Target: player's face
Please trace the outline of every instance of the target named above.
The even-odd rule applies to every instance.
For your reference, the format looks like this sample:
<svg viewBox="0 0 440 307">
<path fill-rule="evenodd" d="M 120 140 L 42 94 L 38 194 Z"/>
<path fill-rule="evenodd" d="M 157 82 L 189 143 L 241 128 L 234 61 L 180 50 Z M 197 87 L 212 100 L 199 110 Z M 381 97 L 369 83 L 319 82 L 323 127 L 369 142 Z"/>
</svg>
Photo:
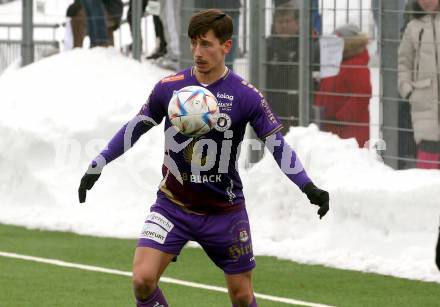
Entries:
<svg viewBox="0 0 440 307">
<path fill-rule="evenodd" d="M 423 10 L 427 12 L 432 11 L 438 11 L 439 9 L 439 0 L 418 0 L 419 5 L 421 6 Z"/>
<path fill-rule="evenodd" d="M 193 56 L 194 62 L 198 72 L 206 74 L 219 70 L 223 70 L 224 68 L 225 55 L 229 52 L 232 46 L 232 41 L 228 40 L 223 43 L 220 43 L 219 39 L 215 36 L 213 31 L 209 30 L 204 36 L 197 38 L 191 39 L 191 49 Z"/>
</svg>

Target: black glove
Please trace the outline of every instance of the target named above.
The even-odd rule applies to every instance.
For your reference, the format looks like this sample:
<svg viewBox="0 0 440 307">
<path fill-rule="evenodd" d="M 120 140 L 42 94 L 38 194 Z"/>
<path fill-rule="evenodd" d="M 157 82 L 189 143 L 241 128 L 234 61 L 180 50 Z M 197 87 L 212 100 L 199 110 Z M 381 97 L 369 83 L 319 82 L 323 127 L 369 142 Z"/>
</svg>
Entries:
<svg viewBox="0 0 440 307">
<path fill-rule="evenodd" d="M 329 211 L 329 193 L 316 187 L 313 183 L 309 182 L 304 188 L 304 192 L 311 203 L 320 207 L 318 210 L 317 214 L 319 215 L 320 219 Z"/>
<path fill-rule="evenodd" d="M 89 168 L 82 178 L 78 190 L 79 201 L 80 203 L 84 203 L 86 199 L 86 195 L 88 189 L 89 190 L 93 187 L 95 183 L 99 178 L 101 174 L 102 169 L 95 168 L 89 167 Z"/>
<path fill-rule="evenodd" d="M 437 242 L 436 251 L 436 264 L 439 270 L 440 270 L 440 228 L 439 230 L 439 237 Z"/>
</svg>

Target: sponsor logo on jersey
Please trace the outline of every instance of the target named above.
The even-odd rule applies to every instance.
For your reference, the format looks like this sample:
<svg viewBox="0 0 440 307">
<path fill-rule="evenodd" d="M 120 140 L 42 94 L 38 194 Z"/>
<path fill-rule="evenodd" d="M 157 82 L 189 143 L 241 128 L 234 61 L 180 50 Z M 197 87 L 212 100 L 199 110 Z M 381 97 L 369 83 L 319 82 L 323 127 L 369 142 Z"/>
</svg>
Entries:
<svg viewBox="0 0 440 307">
<path fill-rule="evenodd" d="M 174 225 L 173 223 L 172 223 L 165 217 L 161 214 L 156 212 L 151 212 L 147 217 L 147 221 L 150 221 L 157 224 L 162 227 L 169 232 L 170 231 L 173 229 Z"/>
<path fill-rule="evenodd" d="M 182 179 L 185 181 L 189 181 L 192 183 L 217 183 L 222 182 L 221 178 L 221 174 L 209 175 L 197 175 L 185 173 L 182 173 Z"/>
<path fill-rule="evenodd" d="M 156 301 L 153 307 L 163 307 L 165 306 L 161 304 L 157 301 Z"/>
<path fill-rule="evenodd" d="M 219 100 L 217 104 L 219 108 L 223 111 L 231 111 L 232 109 L 232 102 L 221 102 Z"/>
<path fill-rule="evenodd" d="M 241 83 L 246 86 L 250 88 L 251 89 L 252 89 L 262 98 L 264 97 L 262 93 L 254 86 L 248 82 L 244 80 L 242 80 Z"/>
<path fill-rule="evenodd" d="M 163 244 L 168 234 L 168 232 L 159 226 L 155 224 L 150 222 L 146 222 L 143 227 L 142 231 L 139 238 L 150 239 L 158 243 Z"/>
<path fill-rule="evenodd" d="M 267 117 L 267 118 L 271 124 L 278 124 L 278 122 L 270 107 L 265 99 L 262 99 L 260 103 Z"/>
<path fill-rule="evenodd" d="M 243 256 L 253 254 L 253 251 L 252 244 L 241 245 L 237 245 L 235 244 L 230 247 L 229 248 L 229 255 L 231 259 L 236 260 Z"/>
<path fill-rule="evenodd" d="M 193 141 L 184 149 L 183 155 L 186 162 L 191 165 L 204 166 L 208 163 L 209 163 L 213 162 L 208 159 L 215 159 L 215 156 L 209 156 L 207 151 L 204 151 L 204 150 L 203 146 L 200 146 L 200 141 L 203 139 L 197 139 Z"/>
<path fill-rule="evenodd" d="M 185 76 L 183 74 L 179 74 L 179 75 L 170 76 L 165 78 L 161 80 L 161 83 L 173 82 L 175 81 L 184 80 Z"/>
<path fill-rule="evenodd" d="M 217 91 L 217 98 L 227 99 L 232 102 L 234 100 L 234 96 L 226 94 L 227 93 L 218 93 Z"/>
<path fill-rule="evenodd" d="M 232 121 L 229 115 L 225 113 L 220 113 L 218 116 L 216 124 L 214 127 L 217 131 L 223 132 L 227 130 L 231 127 Z"/>
</svg>

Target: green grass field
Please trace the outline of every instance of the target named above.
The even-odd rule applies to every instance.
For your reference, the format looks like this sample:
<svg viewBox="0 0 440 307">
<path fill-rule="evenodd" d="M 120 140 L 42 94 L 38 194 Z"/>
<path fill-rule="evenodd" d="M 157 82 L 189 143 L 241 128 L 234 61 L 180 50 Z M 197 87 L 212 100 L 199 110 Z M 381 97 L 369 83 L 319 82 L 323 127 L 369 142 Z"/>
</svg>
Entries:
<svg viewBox="0 0 440 307">
<path fill-rule="evenodd" d="M 339 306 L 440 306 L 440 284 L 414 281 L 373 274 L 328 268 L 316 265 L 305 265 L 269 257 L 257 257 L 257 268 L 254 272 L 254 286 L 256 292 L 264 294 L 317 303 Z M 16 259 L 0 257 L 0 307 L 56 306 L 135 306 L 129 277 L 62 267 Z M 136 241 L 85 236 L 70 233 L 41 231 L 6 225 L 0 225 L 0 251 L 61 260 L 71 262 L 127 271 L 131 271 L 131 263 Z M 213 265 L 201 249 L 185 248 L 177 262 L 170 265 L 164 276 L 210 285 L 225 287 L 222 271 Z M 171 307 L 190 306 L 212 307 L 230 306 L 228 294 L 166 283 L 160 283 Z M 260 299 L 258 301 L 260 307 L 294 306 Z"/>
</svg>

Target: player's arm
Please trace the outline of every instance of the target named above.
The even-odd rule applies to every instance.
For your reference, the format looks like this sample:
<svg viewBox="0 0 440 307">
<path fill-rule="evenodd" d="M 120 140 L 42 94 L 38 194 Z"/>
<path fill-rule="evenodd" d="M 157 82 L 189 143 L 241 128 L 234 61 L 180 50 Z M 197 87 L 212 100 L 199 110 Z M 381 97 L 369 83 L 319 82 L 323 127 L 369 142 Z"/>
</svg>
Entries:
<svg viewBox="0 0 440 307">
<path fill-rule="evenodd" d="M 293 149 L 289 145 L 285 140 L 281 132 L 282 124 L 273 112 L 261 93 L 255 90 L 247 95 L 247 107 L 246 114 L 249 114 L 249 121 L 256 133 L 258 137 L 264 141 L 269 150 L 273 155 L 277 163 L 289 179 L 293 182 L 305 193 L 312 204 L 319 206 L 318 213 L 321 219 L 329 210 L 329 193 L 316 187 L 310 179 L 307 174 Z"/>
<path fill-rule="evenodd" d="M 329 210 L 329 193 L 316 187 L 308 176 L 302 164 L 298 158 L 295 152 L 285 140 L 281 132 L 277 132 L 266 137 L 264 141 L 266 146 L 272 154 L 275 160 L 285 175 L 305 193 L 312 204 L 319 206 L 318 214 L 321 219 Z"/>
<path fill-rule="evenodd" d="M 106 147 L 90 164 L 86 172 L 82 178 L 78 190 L 79 203 L 85 202 L 87 190 L 91 189 L 99 178 L 103 169 L 106 165 L 119 157 L 132 147 L 139 139 L 144 134 L 150 130 L 154 126 L 161 122 L 163 115 L 157 93 L 158 89 L 158 85 L 156 85 L 147 102 L 136 116 L 128 122 L 115 134 Z"/>
</svg>

